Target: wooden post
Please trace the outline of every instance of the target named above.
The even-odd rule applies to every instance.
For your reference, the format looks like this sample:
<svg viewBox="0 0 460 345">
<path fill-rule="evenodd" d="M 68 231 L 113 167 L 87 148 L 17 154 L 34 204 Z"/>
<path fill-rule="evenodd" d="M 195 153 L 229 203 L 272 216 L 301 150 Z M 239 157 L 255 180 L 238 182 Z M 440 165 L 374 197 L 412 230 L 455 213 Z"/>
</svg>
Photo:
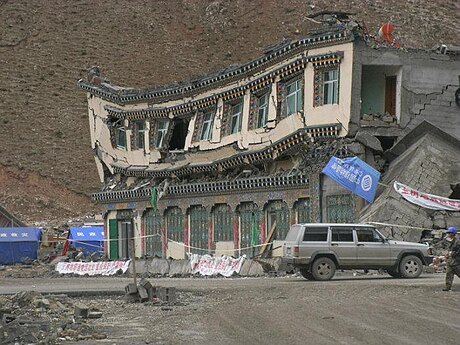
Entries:
<svg viewBox="0 0 460 345">
<path fill-rule="evenodd" d="M 132 262 L 132 272 L 134 285 L 137 286 L 137 277 L 135 259 L 135 248 L 134 233 L 134 229 L 136 222 L 134 222 L 134 227 L 132 227 L 130 233 L 131 237 L 130 239 L 131 247 L 130 254 Z"/>
</svg>

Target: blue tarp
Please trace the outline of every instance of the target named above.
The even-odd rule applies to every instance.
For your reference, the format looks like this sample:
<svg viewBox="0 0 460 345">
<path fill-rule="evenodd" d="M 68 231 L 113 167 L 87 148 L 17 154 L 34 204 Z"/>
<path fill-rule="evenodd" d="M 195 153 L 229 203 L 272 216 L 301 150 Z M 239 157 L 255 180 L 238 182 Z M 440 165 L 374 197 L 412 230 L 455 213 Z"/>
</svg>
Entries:
<svg viewBox="0 0 460 345">
<path fill-rule="evenodd" d="M 24 263 L 32 260 L 36 260 L 41 238 L 41 231 L 37 228 L 20 227 L 18 228 L 0 228 L 0 264 L 7 264 Z"/>
<path fill-rule="evenodd" d="M 101 226 L 95 226 L 93 227 L 74 227 L 70 228 L 69 236 L 68 238 L 71 246 L 75 248 L 81 248 L 84 254 L 88 254 L 98 252 L 102 255 L 104 251 L 104 228 Z"/>
</svg>

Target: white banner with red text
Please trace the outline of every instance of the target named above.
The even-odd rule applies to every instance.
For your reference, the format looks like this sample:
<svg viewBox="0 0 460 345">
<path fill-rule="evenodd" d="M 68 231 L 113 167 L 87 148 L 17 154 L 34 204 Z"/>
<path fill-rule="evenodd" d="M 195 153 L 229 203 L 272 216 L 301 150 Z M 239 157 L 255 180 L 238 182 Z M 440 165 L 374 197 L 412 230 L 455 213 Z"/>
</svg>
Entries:
<svg viewBox="0 0 460 345">
<path fill-rule="evenodd" d="M 418 191 L 412 188 L 400 183 L 395 181 L 394 186 L 395 191 L 399 193 L 403 198 L 412 203 L 425 208 L 436 210 L 460 211 L 460 200 L 450 199 Z"/>
<path fill-rule="evenodd" d="M 125 261 L 121 261 L 87 262 L 59 262 L 56 266 L 56 271 L 62 274 L 66 274 L 89 275 L 91 276 L 96 275 L 102 275 L 106 276 L 110 275 L 114 275 L 121 270 L 122 273 L 125 273 L 129 269 L 130 260 Z"/>
<path fill-rule="evenodd" d="M 220 274 L 223 276 L 228 277 L 232 276 L 235 273 L 239 273 L 241 269 L 245 257 L 243 256 L 236 259 L 232 257 L 228 256 L 212 257 L 214 256 L 207 255 L 189 254 L 191 266 L 192 273 L 195 274 L 200 273 L 201 275 L 208 276 Z"/>
</svg>

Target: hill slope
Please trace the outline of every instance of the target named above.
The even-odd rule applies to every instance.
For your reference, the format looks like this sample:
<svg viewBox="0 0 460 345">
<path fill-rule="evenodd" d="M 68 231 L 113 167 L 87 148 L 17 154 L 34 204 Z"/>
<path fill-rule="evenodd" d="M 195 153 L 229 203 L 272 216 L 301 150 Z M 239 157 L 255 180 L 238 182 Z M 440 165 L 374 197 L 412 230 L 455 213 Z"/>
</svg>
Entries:
<svg viewBox="0 0 460 345">
<path fill-rule="evenodd" d="M 405 46 L 430 48 L 438 43 L 455 43 L 460 35 L 460 9 L 454 0 L 435 0 L 339 1 L 261 0 L 214 1 L 182 0 L 155 1 L 141 0 L 122 1 L 118 0 L 58 0 L 54 1 L 0 0 L 0 164 L 48 178 L 64 190 L 69 189 L 59 197 L 62 204 L 78 201 L 78 212 L 95 207 L 71 191 L 87 194 L 98 189 L 99 183 L 90 147 L 85 95 L 75 87 L 76 79 L 84 76 L 87 68 L 94 65 L 100 66 L 103 74 L 117 84 L 129 86 L 143 86 L 181 80 L 235 63 L 244 62 L 262 54 L 262 48 L 286 37 L 304 36 L 309 28 L 315 25 L 305 18 L 310 12 L 326 9 L 339 9 L 357 12 L 356 19 L 365 21 L 371 32 L 376 31 L 382 23 L 391 19 Z M 7 196 L 0 184 L 0 203 L 12 212 L 24 214 L 41 192 L 32 186 L 24 193 L 11 191 Z M 38 220 L 42 217 L 39 213 L 26 215 L 28 220 Z M 17 197 L 22 199 L 23 208 L 17 208 Z M 17 183 L 29 183 L 27 179 L 18 178 Z M 47 210 L 52 210 L 54 205 L 46 205 Z"/>
</svg>

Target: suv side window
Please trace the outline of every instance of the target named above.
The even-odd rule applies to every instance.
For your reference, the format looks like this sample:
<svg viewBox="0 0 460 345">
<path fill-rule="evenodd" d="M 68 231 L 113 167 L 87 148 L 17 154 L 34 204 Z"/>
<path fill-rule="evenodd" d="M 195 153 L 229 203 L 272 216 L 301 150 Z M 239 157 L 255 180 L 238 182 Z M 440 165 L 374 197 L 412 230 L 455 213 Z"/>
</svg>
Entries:
<svg viewBox="0 0 460 345">
<path fill-rule="evenodd" d="M 383 242 L 383 240 L 373 228 L 358 228 L 356 229 L 358 238 L 358 242 Z"/>
<path fill-rule="evenodd" d="M 332 237 L 331 242 L 354 242 L 353 235 L 353 228 L 349 227 L 333 227 L 332 230 Z"/>
<path fill-rule="evenodd" d="M 303 238 L 304 243 L 305 242 L 310 242 L 308 241 L 315 242 L 327 242 L 328 228 L 329 227 L 306 227 L 305 230 Z"/>
</svg>

